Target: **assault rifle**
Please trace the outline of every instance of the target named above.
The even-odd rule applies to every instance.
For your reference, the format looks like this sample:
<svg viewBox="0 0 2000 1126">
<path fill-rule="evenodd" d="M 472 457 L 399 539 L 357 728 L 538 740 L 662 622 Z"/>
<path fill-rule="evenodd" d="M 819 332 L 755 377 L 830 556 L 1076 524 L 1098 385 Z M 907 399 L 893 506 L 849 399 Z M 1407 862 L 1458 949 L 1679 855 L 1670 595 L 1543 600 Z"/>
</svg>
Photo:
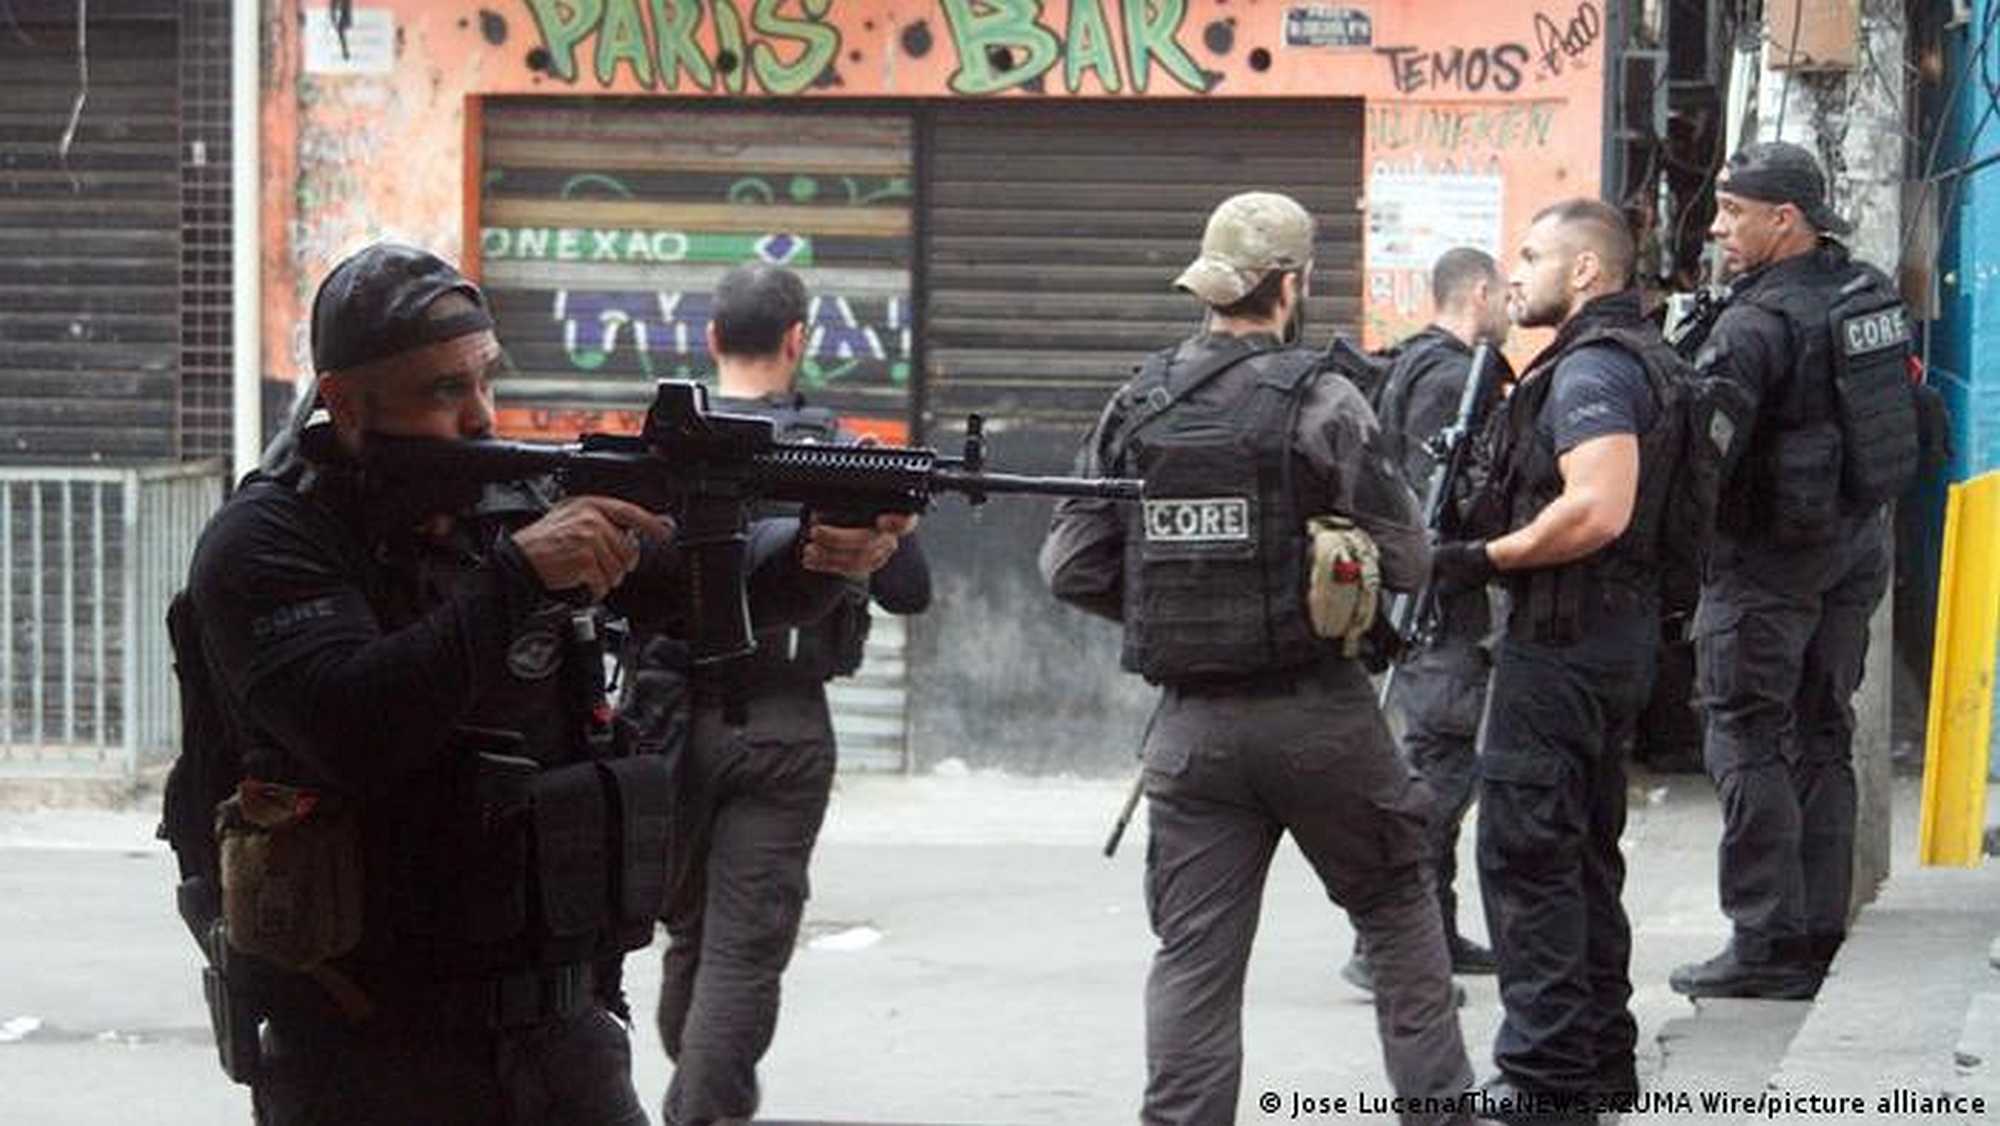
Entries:
<svg viewBox="0 0 2000 1126">
<path fill-rule="evenodd" d="M 1473 438 L 1483 425 L 1483 410 L 1491 399 L 1497 366 L 1492 361 L 1492 345 L 1482 338 L 1476 346 L 1454 420 L 1427 440 L 1426 450 L 1434 460 L 1422 502 L 1421 518 L 1433 544 L 1442 538 L 1451 501 L 1470 462 Z M 1402 643 L 1406 655 L 1434 644 L 1441 614 L 1435 583 L 1428 578 L 1417 593 L 1398 592 L 1390 598 L 1387 614 L 1389 625 Z M 1388 702 L 1399 662 L 1393 663 L 1383 681 L 1380 698 L 1384 705 Z"/>
<path fill-rule="evenodd" d="M 926 448 L 780 442 L 769 418 L 709 411 L 705 386 L 693 382 L 661 380 L 640 435 L 584 434 L 573 444 L 552 445 L 492 440 L 447 441 L 370 435 L 364 460 L 369 471 L 386 480 L 428 491 L 552 476 L 567 494 L 612 496 L 674 517 L 677 543 L 688 551 L 692 587 L 689 603 L 693 661 L 705 664 L 741 656 L 755 650 L 745 591 L 745 552 L 751 507 L 760 500 L 808 505 L 827 524 L 870 527 L 879 514 L 923 512 L 941 493 L 957 493 L 976 506 L 992 495 L 1018 494 L 1134 501 L 1143 497 L 1141 480 L 1027 476 L 987 471 L 982 418 L 969 415 L 963 457 L 948 457 Z"/>
<path fill-rule="evenodd" d="M 1668 343 L 1683 359 L 1693 362 L 1728 302 L 1728 289 L 1720 286 L 1702 286 L 1684 299 L 1678 298 L 1670 304 L 1664 335 Z M 1685 310 L 1677 319 L 1672 315 L 1675 304 L 1680 304 Z"/>
</svg>

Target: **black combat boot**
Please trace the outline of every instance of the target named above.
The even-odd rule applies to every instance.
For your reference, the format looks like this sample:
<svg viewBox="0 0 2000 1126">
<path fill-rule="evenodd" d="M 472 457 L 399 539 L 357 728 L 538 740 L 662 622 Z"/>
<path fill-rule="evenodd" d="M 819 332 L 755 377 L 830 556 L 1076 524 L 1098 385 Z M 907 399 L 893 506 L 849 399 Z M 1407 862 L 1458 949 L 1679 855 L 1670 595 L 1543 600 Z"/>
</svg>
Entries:
<svg viewBox="0 0 2000 1126">
<path fill-rule="evenodd" d="M 1776 957 L 1767 961 L 1750 961 L 1740 957 L 1733 941 L 1719 954 L 1703 962 L 1682 965 L 1670 973 L 1669 984 L 1674 991 L 1693 998 L 1755 998 L 1777 1000 L 1810 1000 L 1817 994 L 1824 971 L 1812 962 L 1788 957 Z M 1787 947 L 1772 953 L 1791 954 Z"/>
<path fill-rule="evenodd" d="M 1476 1090 L 1472 1108 L 1476 1122 L 1500 1124 L 1504 1126 L 1597 1126 L 1598 1120 L 1591 1095 L 1548 1092 L 1522 1086 L 1503 1074 L 1489 1079 Z"/>
<path fill-rule="evenodd" d="M 1497 960 L 1491 950 L 1457 933 L 1453 933 L 1447 938 L 1453 973 L 1464 975 L 1488 975 L 1497 973 Z"/>
</svg>

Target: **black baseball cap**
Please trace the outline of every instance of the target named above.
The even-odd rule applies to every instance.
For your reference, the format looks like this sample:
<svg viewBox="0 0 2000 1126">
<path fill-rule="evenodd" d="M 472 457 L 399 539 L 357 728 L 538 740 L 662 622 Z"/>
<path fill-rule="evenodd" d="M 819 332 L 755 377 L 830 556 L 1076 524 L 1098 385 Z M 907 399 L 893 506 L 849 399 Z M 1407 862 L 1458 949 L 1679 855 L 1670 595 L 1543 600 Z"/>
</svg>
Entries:
<svg viewBox="0 0 2000 1126">
<path fill-rule="evenodd" d="M 1797 207 L 1817 231 L 1841 235 L 1852 233 L 1852 225 L 1838 216 L 1826 203 L 1825 179 L 1815 158 L 1803 147 L 1787 142 L 1758 142 L 1745 147 L 1730 157 L 1725 168 L 1726 178 L 1718 181 L 1718 190 L 1767 203 L 1788 203 Z"/>
<path fill-rule="evenodd" d="M 450 264 L 434 254 L 405 245 L 381 241 L 356 252 L 335 266 L 322 282 L 313 300 L 311 334 L 314 369 L 322 373 L 361 367 L 410 350 L 495 327 L 487 303 L 479 288 Z M 428 307 L 440 297 L 452 293 L 464 294 L 475 309 L 437 319 L 427 315 Z"/>
</svg>

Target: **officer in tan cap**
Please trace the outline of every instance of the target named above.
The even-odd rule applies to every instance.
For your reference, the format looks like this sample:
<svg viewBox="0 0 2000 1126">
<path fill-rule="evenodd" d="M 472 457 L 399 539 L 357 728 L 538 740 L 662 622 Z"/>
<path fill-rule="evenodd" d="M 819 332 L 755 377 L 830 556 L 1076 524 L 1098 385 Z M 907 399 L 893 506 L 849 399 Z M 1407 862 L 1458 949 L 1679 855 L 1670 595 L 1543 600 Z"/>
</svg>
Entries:
<svg viewBox="0 0 2000 1126">
<path fill-rule="evenodd" d="M 1163 689 L 1142 750 L 1150 832 L 1145 887 L 1151 925 L 1159 941 L 1146 991 L 1148 1076 L 1143 1122 L 1205 1124 L 1236 1121 L 1241 1072 L 1241 1001 L 1265 876 L 1280 838 L 1288 831 L 1370 947 L 1385 1067 L 1407 1122 L 1457 1121 L 1472 1075 L 1455 1012 L 1450 965 L 1424 850 L 1430 795 L 1397 754 L 1356 651 L 1379 585 L 1414 591 L 1425 578 L 1429 558 L 1414 499 L 1389 458 L 1371 408 L 1347 379 L 1321 374 L 1318 355 L 1299 341 L 1312 270 L 1313 219 L 1285 195 L 1253 191 L 1224 200 L 1209 219 L 1199 256 L 1175 282 L 1207 307 L 1199 333 L 1149 357 L 1111 400 L 1079 453 L 1079 473 L 1144 477 L 1148 500 L 1126 511 L 1092 500 L 1060 501 L 1039 560 L 1057 598 L 1124 626 L 1123 667 Z"/>
</svg>

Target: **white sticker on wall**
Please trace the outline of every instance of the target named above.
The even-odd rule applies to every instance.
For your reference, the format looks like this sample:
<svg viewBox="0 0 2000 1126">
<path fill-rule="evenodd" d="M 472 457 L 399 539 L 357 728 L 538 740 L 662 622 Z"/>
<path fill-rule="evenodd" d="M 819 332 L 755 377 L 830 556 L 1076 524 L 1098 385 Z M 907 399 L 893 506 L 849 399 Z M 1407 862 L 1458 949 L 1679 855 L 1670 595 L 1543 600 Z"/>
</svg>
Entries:
<svg viewBox="0 0 2000 1126">
<path fill-rule="evenodd" d="M 330 8 L 309 6 L 305 11 L 304 45 L 306 74 L 315 75 L 376 75 L 389 73 L 393 68 L 395 53 L 395 14 L 388 8 L 352 8 L 353 23 L 345 31 L 346 50 L 343 55 L 341 37 L 334 25 Z"/>
</svg>

